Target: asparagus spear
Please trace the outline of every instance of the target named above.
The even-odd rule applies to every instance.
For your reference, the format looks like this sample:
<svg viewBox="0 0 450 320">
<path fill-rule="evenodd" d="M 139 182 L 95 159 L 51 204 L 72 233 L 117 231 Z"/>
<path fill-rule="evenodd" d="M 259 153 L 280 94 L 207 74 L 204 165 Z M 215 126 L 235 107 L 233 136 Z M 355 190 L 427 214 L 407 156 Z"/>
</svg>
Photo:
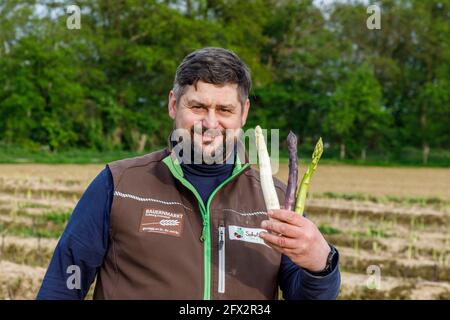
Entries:
<svg viewBox="0 0 450 320">
<path fill-rule="evenodd" d="M 297 145 L 297 138 L 295 134 L 291 131 L 290 131 L 287 138 L 287 142 L 289 154 L 289 174 L 287 187 L 285 197 L 285 203 L 284 208 L 287 210 L 293 211 L 297 193 L 298 175 L 298 168 Z"/>
<path fill-rule="evenodd" d="M 297 196 L 295 208 L 295 212 L 303 215 L 306 199 L 307 193 L 309 186 L 310 180 L 313 174 L 316 169 L 321 156 L 323 151 L 323 143 L 321 137 L 317 143 L 315 147 L 314 151 L 312 155 L 312 161 L 309 165 L 305 174 L 304 175 L 300 184 Z"/>
<path fill-rule="evenodd" d="M 277 195 L 274 184 L 273 180 L 271 167 L 270 160 L 261 127 L 256 125 L 255 132 L 256 144 L 258 156 L 258 161 L 260 170 L 261 188 L 262 186 L 263 195 L 266 205 L 266 210 L 280 209 L 279 201 Z"/>
</svg>

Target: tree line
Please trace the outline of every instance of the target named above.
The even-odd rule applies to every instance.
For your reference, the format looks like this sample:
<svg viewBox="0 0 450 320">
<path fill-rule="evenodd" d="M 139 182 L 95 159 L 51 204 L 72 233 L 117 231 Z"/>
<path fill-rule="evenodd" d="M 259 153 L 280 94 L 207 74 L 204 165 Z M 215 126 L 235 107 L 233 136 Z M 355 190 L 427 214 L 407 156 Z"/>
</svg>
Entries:
<svg viewBox="0 0 450 320">
<path fill-rule="evenodd" d="M 450 148 L 450 0 L 390 0 L 377 2 L 381 10 L 381 29 L 368 29 L 366 23 L 369 16 L 366 4 L 358 2 L 340 2 L 324 6 L 315 1 L 289 0 L 175 0 L 171 1 L 143 0 L 79 0 L 81 29 L 68 29 L 66 8 L 75 2 L 64 0 L 0 0 L 0 145 L 17 145 L 30 150 L 48 149 L 54 151 L 76 148 L 99 150 L 132 150 L 141 152 L 165 145 L 172 124 L 167 115 L 167 95 L 172 85 L 176 68 L 185 55 L 196 49 L 207 46 L 219 46 L 233 50 L 250 66 L 254 83 L 250 98 L 252 104 L 247 127 L 258 125 L 268 128 L 279 128 L 282 135 L 291 130 L 298 135 L 301 143 L 312 145 L 320 135 L 338 158 L 366 158 L 367 154 L 392 155 L 411 149 L 420 149 L 425 164 L 431 151 Z"/>
</svg>

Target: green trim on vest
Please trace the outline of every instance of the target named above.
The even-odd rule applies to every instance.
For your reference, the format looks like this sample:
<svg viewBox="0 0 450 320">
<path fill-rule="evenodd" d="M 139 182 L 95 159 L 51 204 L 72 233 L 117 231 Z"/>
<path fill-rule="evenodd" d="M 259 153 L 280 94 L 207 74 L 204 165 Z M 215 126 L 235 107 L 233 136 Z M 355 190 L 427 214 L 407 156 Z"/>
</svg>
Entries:
<svg viewBox="0 0 450 320">
<path fill-rule="evenodd" d="M 169 154 L 162 161 L 167 165 L 173 176 L 177 179 L 194 194 L 198 202 L 200 211 L 202 215 L 203 223 L 202 234 L 200 239 L 204 244 L 204 300 L 211 300 L 211 238 L 209 230 L 210 230 L 210 204 L 215 194 L 227 183 L 242 172 L 245 169 L 250 165 L 247 163 L 242 165 L 238 156 L 236 157 L 236 161 L 231 176 L 224 180 L 218 187 L 213 190 L 208 199 L 206 206 L 206 208 L 198 192 L 195 188 L 189 181 L 185 179 L 181 166 L 179 163 L 177 158 L 173 159 Z"/>
</svg>

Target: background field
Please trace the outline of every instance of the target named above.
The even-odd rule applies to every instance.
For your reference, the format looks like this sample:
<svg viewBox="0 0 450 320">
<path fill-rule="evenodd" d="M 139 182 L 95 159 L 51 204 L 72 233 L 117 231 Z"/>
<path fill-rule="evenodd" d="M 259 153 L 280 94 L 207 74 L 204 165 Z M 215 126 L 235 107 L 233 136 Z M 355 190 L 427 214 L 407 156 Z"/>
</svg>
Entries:
<svg viewBox="0 0 450 320">
<path fill-rule="evenodd" d="M 308 215 L 320 228 L 328 240 L 337 246 L 341 254 L 342 288 L 339 298 L 384 299 L 450 299 L 450 270 L 449 259 L 450 237 L 450 169 L 388 168 L 336 165 L 320 165 L 313 182 L 307 208 Z M 0 262 L 0 299 L 27 299 L 35 297 L 58 238 L 63 230 L 72 210 L 85 188 L 101 169 L 102 165 L 24 165 L 0 165 L 0 225 L 1 239 Z M 381 270 L 381 286 L 379 290 L 368 289 L 366 285 L 368 278 L 366 270 L 369 265 L 378 265 Z M 284 181 L 287 175 L 287 167 L 283 163 L 277 176 Z"/>
</svg>

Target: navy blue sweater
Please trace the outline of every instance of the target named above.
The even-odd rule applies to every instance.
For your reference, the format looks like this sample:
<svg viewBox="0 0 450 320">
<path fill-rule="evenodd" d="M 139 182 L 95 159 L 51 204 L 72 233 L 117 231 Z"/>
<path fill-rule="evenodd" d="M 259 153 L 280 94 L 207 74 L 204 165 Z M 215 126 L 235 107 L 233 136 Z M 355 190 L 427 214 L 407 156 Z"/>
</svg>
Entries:
<svg viewBox="0 0 450 320">
<path fill-rule="evenodd" d="M 55 250 L 36 299 L 84 299 L 102 264 L 108 248 L 108 234 L 110 213 L 114 189 L 112 175 L 107 166 L 93 181 L 86 190 L 76 206 Z M 340 286 L 340 274 L 337 260 L 330 273 L 324 276 L 316 276 L 299 267 L 283 254 L 279 274 L 279 283 L 285 299 L 336 299 Z M 186 178 L 195 186 L 205 203 L 213 189 L 231 174 L 233 166 L 222 165 L 216 168 L 197 165 L 182 168 Z M 67 272 L 67 268 L 72 265 L 79 266 L 81 273 L 80 289 L 69 289 L 66 282 L 73 272 Z"/>
</svg>

